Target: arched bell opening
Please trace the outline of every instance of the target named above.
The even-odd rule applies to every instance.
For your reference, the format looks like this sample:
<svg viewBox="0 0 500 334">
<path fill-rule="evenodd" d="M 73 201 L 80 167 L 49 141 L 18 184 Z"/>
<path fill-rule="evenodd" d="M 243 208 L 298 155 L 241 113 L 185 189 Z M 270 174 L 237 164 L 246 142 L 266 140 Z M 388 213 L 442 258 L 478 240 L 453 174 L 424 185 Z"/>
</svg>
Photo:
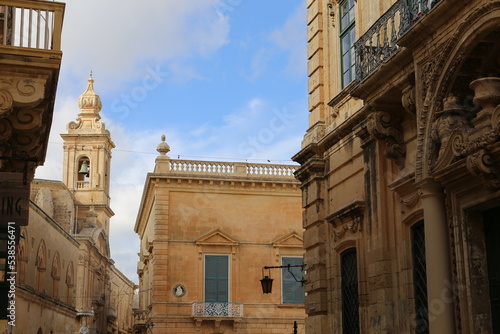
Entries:
<svg viewBox="0 0 500 334">
<path fill-rule="evenodd" d="M 79 158 L 77 166 L 77 188 L 88 188 L 90 185 L 90 168 L 91 170 L 90 160 L 87 156 L 83 156 Z"/>
</svg>

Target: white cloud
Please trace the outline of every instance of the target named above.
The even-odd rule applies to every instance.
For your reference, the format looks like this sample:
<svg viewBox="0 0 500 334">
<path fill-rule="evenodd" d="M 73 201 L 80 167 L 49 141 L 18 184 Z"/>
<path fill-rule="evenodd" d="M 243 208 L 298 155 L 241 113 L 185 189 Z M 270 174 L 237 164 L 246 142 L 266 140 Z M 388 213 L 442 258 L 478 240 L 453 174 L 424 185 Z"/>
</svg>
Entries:
<svg viewBox="0 0 500 334">
<path fill-rule="evenodd" d="M 146 61 L 161 64 L 168 60 L 210 55 L 227 42 L 229 27 L 228 19 L 215 9 L 216 0 L 167 1 L 161 0 L 150 0 L 139 3 L 131 0 L 87 0 L 83 1 L 68 1 L 66 7 L 63 34 L 63 69 L 61 76 L 85 77 L 91 69 L 100 77 L 100 83 L 105 90 L 117 88 L 121 83 L 135 79 L 142 72 Z"/>
</svg>

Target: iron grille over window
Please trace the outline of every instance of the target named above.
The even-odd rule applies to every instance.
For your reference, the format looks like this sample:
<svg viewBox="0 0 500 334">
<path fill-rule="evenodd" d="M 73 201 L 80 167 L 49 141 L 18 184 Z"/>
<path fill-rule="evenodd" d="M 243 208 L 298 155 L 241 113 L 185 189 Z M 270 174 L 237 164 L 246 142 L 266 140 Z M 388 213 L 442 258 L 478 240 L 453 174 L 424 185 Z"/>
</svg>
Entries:
<svg viewBox="0 0 500 334">
<path fill-rule="evenodd" d="M 359 300 L 358 289 L 357 266 L 356 248 L 352 248 L 345 251 L 341 255 L 341 278 L 342 282 L 341 286 L 342 302 L 342 334 L 359 334 Z"/>
<path fill-rule="evenodd" d="M 415 332 L 418 334 L 424 334 L 429 333 L 428 314 L 427 291 L 426 265 L 425 250 L 425 244 L 424 221 L 421 221 L 412 226 L 411 232 L 413 267 L 414 299 L 415 297 L 416 327 Z"/>
</svg>

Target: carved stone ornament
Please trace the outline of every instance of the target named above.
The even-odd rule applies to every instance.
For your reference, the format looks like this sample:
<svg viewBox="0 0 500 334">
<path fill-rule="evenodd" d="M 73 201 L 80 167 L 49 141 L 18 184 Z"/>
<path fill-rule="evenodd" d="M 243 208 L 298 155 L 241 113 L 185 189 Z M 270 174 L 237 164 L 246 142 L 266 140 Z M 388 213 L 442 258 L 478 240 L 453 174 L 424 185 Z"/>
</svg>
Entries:
<svg viewBox="0 0 500 334">
<path fill-rule="evenodd" d="M 331 23 L 334 28 L 335 26 L 335 9 L 333 4 L 330 0 L 327 4 L 327 6 L 329 10 L 329 15 L 331 18 Z"/>
<path fill-rule="evenodd" d="M 0 161 L 0 171 L 17 172 L 23 172 L 30 178 L 33 176 L 37 161 L 44 157 L 43 146 L 40 145 L 40 139 L 45 138 L 48 134 L 48 130 L 43 124 L 43 120 L 47 107 L 47 103 L 43 103 L 47 79 L 42 76 L 38 78 L 26 78 L 21 75 L 12 73 L 3 73 L 0 79 L 0 155 L 14 158 L 11 160 L 4 160 Z"/>
<path fill-rule="evenodd" d="M 439 117 L 433 122 L 431 130 L 431 135 L 436 151 L 438 151 L 435 169 L 439 169 L 448 165 L 455 159 L 455 155 L 453 153 L 452 143 L 450 143 L 450 138 L 455 131 L 463 131 L 467 132 L 471 129 L 471 125 L 468 120 L 468 114 L 460 102 L 460 99 L 452 94 L 444 100 L 444 110 L 436 113 Z"/>
<path fill-rule="evenodd" d="M 485 150 L 483 149 L 478 152 L 476 152 L 468 156 L 466 161 L 467 169 L 474 175 L 481 177 L 483 183 L 487 189 L 494 191 L 500 188 L 500 182 L 499 173 L 495 163 L 492 156 Z"/>
<path fill-rule="evenodd" d="M 407 111 L 413 114 L 416 114 L 415 92 L 415 87 L 411 87 L 411 88 L 403 92 L 402 97 L 402 104 L 406 111 Z"/>
<path fill-rule="evenodd" d="M 329 215 L 324 219 L 333 225 L 334 239 L 336 241 L 338 241 L 345 237 L 348 231 L 353 234 L 362 231 L 362 223 L 364 218 L 365 202 L 361 200 L 358 200 L 354 202 Z"/>
<path fill-rule="evenodd" d="M 94 81 L 91 76 L 88 80 L 88 85 L 86 91 L 78 98 L 78 105 L 80 109 L 76 122 L 69 122 L 67 125 L 68 134 L 89 133 L 89 131 L 98 134 L 109 134 L 109 131 L 105 127 L 105 123 L 101 121 L 100 112 L 102 108 L 102 103 L 99 95 L 95 93 L 93 85 Z"/>
<path fill-rule="evenodd" d="M 498 151 L 498 145 L 500 137 L 500 99 L 500 78 L 486 78 L 489 80 L 482 80 L 481 85 L 471 83 L 471 87 L 475 90 L 476 96 L 473 101 L 482 108 L 477 115 L 471 122 L 473 126 L 467 125 L 462 121 L 453 128 L 445 149 L 440 153 L 438 162 L 434 168 L 436 170 L 446 167 L 450 163 L 457 158 L 466 158 L 466 166 L 469 172 L 474 175 L 480 176 L 487 189 L 494 190 L 500 189 L 500 175 L 498 171 L 499 164 L 495 160 L 493 151 Z"/>
<path fill-rule="evenodd" d="M 399 168 L 403 170 L 406 153 L 406 149 L 401 126 L 399 116 L 385 111 L 380 111 L 378 112 L 374 112 L 370 114 L 367 120 L 367 129 L 371 136 L 377 139 L 385 140 L 387 145 L 384 153 L 387 158 L 395 160 Z"/>
</svg>

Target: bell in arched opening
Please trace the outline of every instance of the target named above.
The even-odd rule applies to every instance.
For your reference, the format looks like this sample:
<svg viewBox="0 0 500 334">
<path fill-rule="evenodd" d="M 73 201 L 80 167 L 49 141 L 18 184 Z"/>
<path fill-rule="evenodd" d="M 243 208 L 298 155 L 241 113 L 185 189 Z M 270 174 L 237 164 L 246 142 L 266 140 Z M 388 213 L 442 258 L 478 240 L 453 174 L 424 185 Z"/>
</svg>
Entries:
<svg viewBox="0 0 500 334">
<path fill-rule="evenodd" d="M 88 181 L 88 178 L 90 174 L 90 162 L 88 158 L 87 157 L 83 157 L 79 159 L 78 168 L 78 173 L 77 171 L 78 176 L 77 178 L 79 182 L 86 181 Z"/>
</svg>

